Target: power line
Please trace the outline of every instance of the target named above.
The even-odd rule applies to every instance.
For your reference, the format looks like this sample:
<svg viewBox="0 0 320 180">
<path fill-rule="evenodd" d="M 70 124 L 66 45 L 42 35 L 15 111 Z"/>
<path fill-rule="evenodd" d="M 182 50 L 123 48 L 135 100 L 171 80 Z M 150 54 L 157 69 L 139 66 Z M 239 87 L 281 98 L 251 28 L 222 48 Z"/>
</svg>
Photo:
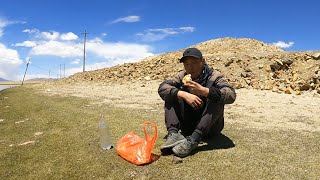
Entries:
<svg viewBox="0 0 320 180">
<path fill-rule="evenodd" d="M 0 57 L 1 58 L 11 60 L 16 60 L 21 61 L 21 59 L 17 59 L 5 57 Z"/>
<path fill-rule="evenodd" d="M 48 72 L 49 70 L 42 68 L 31 63 L 30 64 L 30 60 L 29 58 L 28 62 L 30 66 L 33 66 L 37 68 Z M 20 60 L 22 59 L 17 59 L 5 57 L 0 57 L 1 58 L 2 58 L 10 60 Z"/>
</svg>

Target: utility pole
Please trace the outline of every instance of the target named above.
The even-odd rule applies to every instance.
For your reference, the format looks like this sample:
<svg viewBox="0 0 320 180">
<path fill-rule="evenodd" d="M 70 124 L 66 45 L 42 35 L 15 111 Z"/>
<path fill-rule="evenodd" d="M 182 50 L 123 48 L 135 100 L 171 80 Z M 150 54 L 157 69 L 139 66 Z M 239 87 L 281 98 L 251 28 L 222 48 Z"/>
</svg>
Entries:
<svg viewBox="0 0 320 180">
<path fill-rule="evenodd" d="M 60 66 L 60 71 L 59 76 L 60 74 L 60 80 L 62 75 L 61 70 L 61 63 Z"/>
<path fill-rule="evenodd" d="M 50 82 L 50 77 L 51 69 L 49 69 L 49 77 L 48 78 Z"/>
<path fill-rule="evenodd" d="M 23 85 L 25 77 L 27 72 L 28 66 L 30 62 L 30 58 L 28 58 L 28 59 L 25 72 L 24 75 L 21 86 Z"/>
<path fill-rule="evenodd" d="M 85 54 L 86 40 L 86 36 L 88 33 L 87 34 L 86 29 L 84 33 L 80 33 L 83 34 L 84 34 L 84 46 L 83 59 L 83 72 L 85 72 Z"/>
<path fill-rule="evenodd" d="M 65 77 L 65 64 L 63 64 L 64 66 L 64 79 Z"/>
</svg>

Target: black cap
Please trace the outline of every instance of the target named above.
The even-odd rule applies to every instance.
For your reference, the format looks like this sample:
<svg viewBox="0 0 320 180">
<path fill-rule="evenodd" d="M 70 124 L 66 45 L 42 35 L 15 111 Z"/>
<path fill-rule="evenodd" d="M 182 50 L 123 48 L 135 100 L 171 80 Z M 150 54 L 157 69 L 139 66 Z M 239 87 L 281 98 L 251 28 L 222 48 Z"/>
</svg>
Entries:
<svg viewBox="0 0 320 180">
<path fill-rule="evenodd" d="M 194 57 L 199 59 L 203 59 L 201 58 L 203 57 L 201 51 L 199 49 L 195 48 L 189 48 L 185 50 L 183 54 L 183 56 L 180 60 L 180 62 L 183 62 L 184 58 L 187 57 Z"/>
</svg>

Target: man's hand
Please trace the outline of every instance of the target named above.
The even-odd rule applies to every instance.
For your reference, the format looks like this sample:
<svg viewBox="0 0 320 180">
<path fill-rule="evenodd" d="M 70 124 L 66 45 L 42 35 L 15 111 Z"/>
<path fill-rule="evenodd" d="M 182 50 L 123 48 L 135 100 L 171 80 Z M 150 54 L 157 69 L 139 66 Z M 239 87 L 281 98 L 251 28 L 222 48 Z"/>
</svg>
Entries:
<svg viewBox="0 0 320 180">
<path fill-rule="evenodd" d="M 184 85 L 188 88 L 191 93 L 196 95 L 201 96 L 207 97 L 209 93 L 209 88 L 205 87 L 204 87 L 196 82 L 194 81 L 187 81 Z"/>
<path fill-rule="evenodd" d="M 178 98 L 181 98 L 186 101 L 189 105 L 195 109 L 198 109 L 202 107 L 203 103 L 203 101 L 197 96 L 193 94 L 183 91 L 178 91 L 178 95 L 177 93 Z"/>
</svg>

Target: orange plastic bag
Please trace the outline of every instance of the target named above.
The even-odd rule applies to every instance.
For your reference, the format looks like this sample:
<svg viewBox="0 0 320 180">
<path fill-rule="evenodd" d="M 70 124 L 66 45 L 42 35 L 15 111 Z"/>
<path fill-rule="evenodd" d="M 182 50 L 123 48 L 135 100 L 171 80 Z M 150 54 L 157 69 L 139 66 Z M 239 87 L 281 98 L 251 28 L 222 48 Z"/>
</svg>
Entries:
<svg viewBox="0 0 320 180">
<path fill-rule="evenodd" d="M 150 163 L 154 160 L 152 156 L 152 152 L 157 136 L 157 128 L 156 124 L 149 122 L 145 122 L 144 125 L 144 130 L 145 138 L 140 137 L 137 135 L 132 131 L 128 133 L 117 142 L 117 152 L 121 157 L 130 162 L 137 165 L 141 165 Z M 146 129 L 149 124 L 153 127 L 153 136 L 150 138 L 148 134 Z"/>
</svg>

